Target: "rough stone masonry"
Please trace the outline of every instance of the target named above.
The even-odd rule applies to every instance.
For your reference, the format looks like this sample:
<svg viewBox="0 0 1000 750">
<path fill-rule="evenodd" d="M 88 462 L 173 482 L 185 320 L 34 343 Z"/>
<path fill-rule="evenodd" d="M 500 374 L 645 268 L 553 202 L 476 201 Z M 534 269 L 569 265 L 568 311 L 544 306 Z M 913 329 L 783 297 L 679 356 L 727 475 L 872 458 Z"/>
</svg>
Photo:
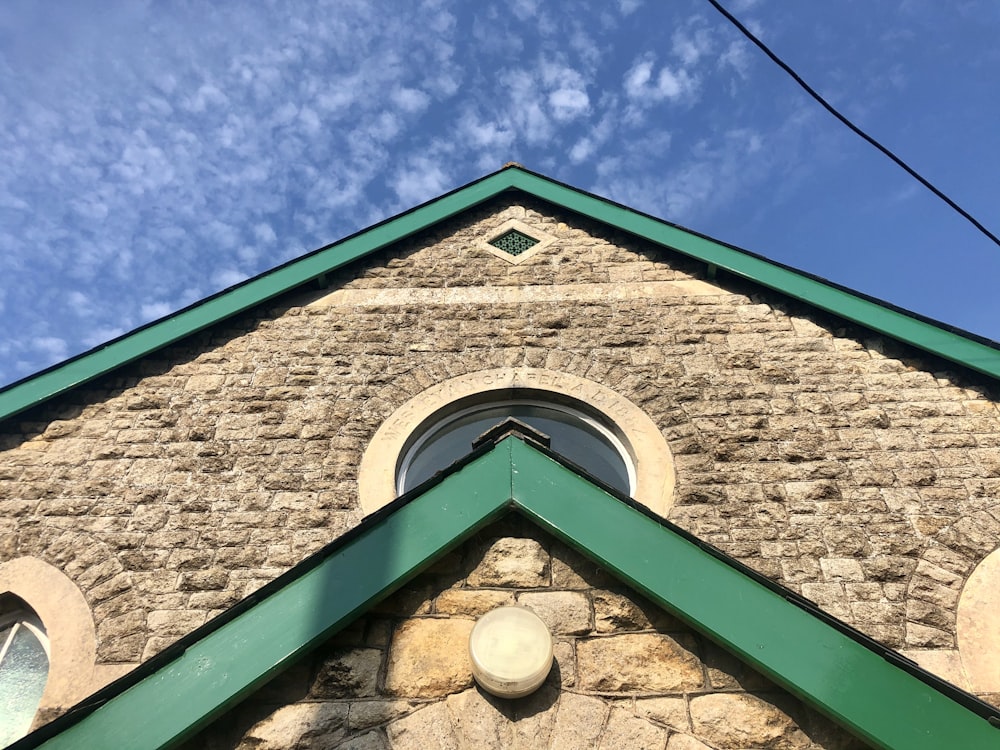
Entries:
<svg viewBox="0 0 1000 750">
<path fill-rule="evenodd" d="M 779 750 L 860 750 L 866 746 L 617 581 L 584 558 L 515 516 L 483 531 L 323 647 L 312 658 L 236 708 L 188 743 L 190 750 L 309 748 L 344 748 L 374 750 L 480 749 L 739 750 L 752 747 Z M 538 613 L 554 635 L 556 662 L 545 685 L 526 699 L 496 699 L 475 686 L 467 653 L 468 638 L 476 618 L 496 607 L 515 603 Z"/>
<path fill-rule="evenodd" d="M 121 672 L 149 657 L 360 522 L 356 467 L 378 426 L 407 400 L 447 378 L 490 368 L 528 366 L 581 376 L 614 390 L 644 410 L 660 428 L 674 456 L 678 483 L 669 519 L 888 645 L 907 652 L 961 686 L 964 678 L 956 646 L 956 608 L 965 580 L 1000 539 L 1000 421 L 995 384 L 733 278 L 709 279 L 703 266 L 538 202 L 492 202 L 341 270 L 327 289 L 289 294 L 71 391 L 0 425 L 0 563 L 29 555 L 61 570 L 82 591 L 96 625 L 96 662 Z M 555 239 L 547 248 L 516 266 L 479 247 L 491 231 L 513 217 Z"/>
</svg>

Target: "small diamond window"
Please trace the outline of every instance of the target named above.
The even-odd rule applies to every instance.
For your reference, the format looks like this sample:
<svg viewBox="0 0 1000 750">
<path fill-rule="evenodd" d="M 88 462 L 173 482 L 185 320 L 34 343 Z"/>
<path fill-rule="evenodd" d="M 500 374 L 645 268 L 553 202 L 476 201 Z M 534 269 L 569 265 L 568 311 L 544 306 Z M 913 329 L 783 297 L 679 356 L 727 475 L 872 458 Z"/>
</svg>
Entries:
<svg viewBox="0 0 1000 750">
<path fill-rule="evenodd" d="M 537 244 L 539 241 L 515 229 L 511 229 L 498 237 L 490 241 L 490 244 L 500 250 L 513 256 L 518 256 L 525 252 Z"/>
</svg>

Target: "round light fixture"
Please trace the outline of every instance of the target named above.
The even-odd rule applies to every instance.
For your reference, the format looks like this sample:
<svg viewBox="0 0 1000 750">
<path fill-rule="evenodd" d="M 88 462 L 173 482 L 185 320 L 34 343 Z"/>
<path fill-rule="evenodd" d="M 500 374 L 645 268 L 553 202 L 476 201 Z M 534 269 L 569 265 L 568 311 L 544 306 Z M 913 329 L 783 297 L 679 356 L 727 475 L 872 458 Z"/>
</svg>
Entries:
<svg viewBox="0 0 1000 750">
<path fill-rule="evenodd" d="M 488 692 L 501 698 L 518 698 L 529 694 L 542 685 L 551 668 L 553 657 L 552 637 L 545 623 L 529 609 L 515 606 L 504 606 L 490 611 L 479 619 L 470 634 L 469 649 L 474 677 L 481 687 Z"/>
</svg>

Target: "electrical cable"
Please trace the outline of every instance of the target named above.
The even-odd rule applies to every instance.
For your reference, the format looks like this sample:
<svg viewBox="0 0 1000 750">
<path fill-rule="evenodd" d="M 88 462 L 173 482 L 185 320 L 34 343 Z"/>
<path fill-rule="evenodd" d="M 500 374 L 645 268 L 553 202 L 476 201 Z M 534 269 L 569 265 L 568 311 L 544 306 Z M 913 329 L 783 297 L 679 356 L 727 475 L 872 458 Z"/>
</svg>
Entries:
<svg viewBox="0 0 1000 750">
<path fill-rule="evenodd" d="M 1000 247 L 1000 239 L 990 231 L 979 221 L 890 150 L 884 146 L 842 114 L 811 87 L 791 68 L 716 0 L 707 0 L 710 4 L 797 83 L 806 92 L 832 115 L 853 132 L 879 151 L 964 218 Z"/>
</svg>

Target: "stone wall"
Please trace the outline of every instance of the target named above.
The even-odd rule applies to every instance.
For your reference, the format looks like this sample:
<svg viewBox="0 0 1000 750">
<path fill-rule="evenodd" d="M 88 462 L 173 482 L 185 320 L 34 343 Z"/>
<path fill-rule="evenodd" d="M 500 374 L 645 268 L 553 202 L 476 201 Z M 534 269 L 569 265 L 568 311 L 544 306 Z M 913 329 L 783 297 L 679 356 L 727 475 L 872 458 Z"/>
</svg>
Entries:
<svg viewBox="0 0 1000 750">
<path fill-rule="evenodd" d="M 782 299 L 729 278 L 709 280 L 699 265 L 543 205 L 491 203 L 342 271 L 325 290 L 290 294 L 79 388 L 0 425 L 0 561 L 32 555 L 66 572 L 83 591 L 97 623 L 97 653 L 100 663 L 134 665 L 237 601 L 360 521 L 356 466 L 378 426 L 405 401 L 446 378 L 491 368 L 529 365 L 579 375 L 611 388 L 646 411 L 661 429 L 675 456 L 678 484 L 670 519 L 893 647 L 955 655 L 955 605 L 967 575 L 1000 539 L 1000 423 L 994 386 Z M 512 217 L 555 238 L 553 245 L 519 265 L 510 265 L 479 247 L 490 232 Z M 933 667 L 961 684 L 961 666 L 946 658 Z"/>
<path fill-rule="evenodd" d="M 866 747 L 821 716 L 551 538 L 514 516 L 489 528 L 380 605 L 301 664 L 232 711 L 188 743 L 191 750 L 324 748 L 449 750 L 453 748 L 545 748 L 627 750 L 853 749 Z M 554 637 L 556 662 L 543 688 L 525 699 L 497 699 L 475 687 L 466 648 L 475 619 L 500 605 L 526 606 L 544 619 Z"/>
</svg>

